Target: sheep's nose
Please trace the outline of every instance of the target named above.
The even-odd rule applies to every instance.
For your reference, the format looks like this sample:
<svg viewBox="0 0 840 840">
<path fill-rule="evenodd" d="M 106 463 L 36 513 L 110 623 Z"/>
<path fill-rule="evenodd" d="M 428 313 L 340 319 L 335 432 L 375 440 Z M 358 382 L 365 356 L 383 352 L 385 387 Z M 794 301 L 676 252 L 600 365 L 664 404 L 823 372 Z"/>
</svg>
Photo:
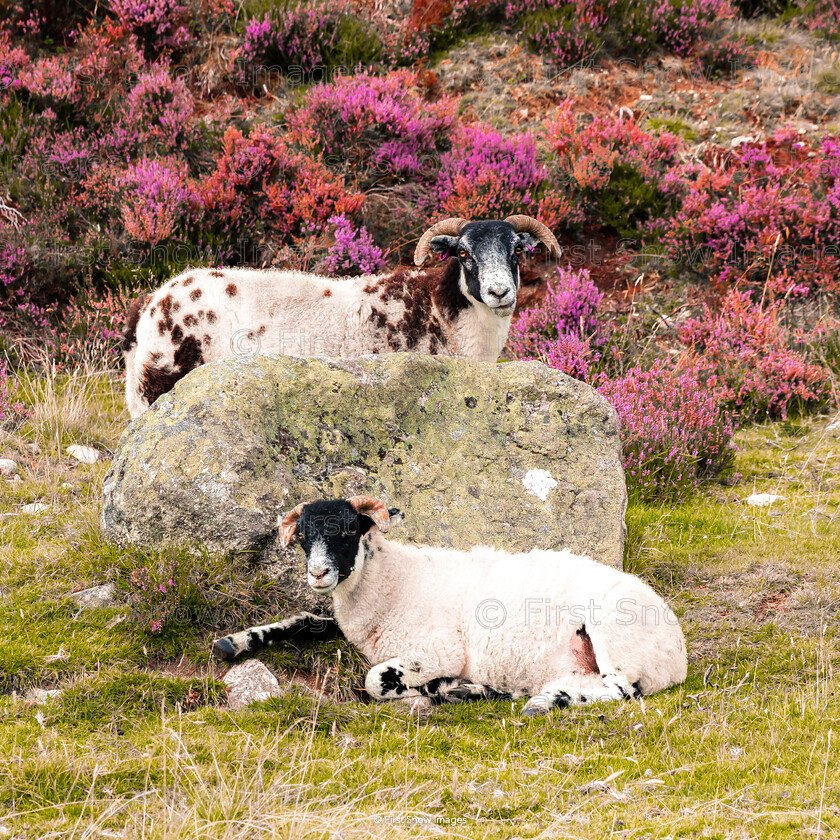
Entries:
<svg viewBox="0 0 840 840">
<path fill-rule="evenodd" d="M 326 569 L 324 572 L 318 573 L 312 572 L 310 573 L 312 577 L 315 581 L 322 581 L 328 573 Z"/>
<path fill-rule="evenodd" d="M 500 288 L 496 289 L 489 289 L 489 294 L 496 298 L 501 299 L 507 296 L 509 291 L 507 288 Z"/>
</svg>

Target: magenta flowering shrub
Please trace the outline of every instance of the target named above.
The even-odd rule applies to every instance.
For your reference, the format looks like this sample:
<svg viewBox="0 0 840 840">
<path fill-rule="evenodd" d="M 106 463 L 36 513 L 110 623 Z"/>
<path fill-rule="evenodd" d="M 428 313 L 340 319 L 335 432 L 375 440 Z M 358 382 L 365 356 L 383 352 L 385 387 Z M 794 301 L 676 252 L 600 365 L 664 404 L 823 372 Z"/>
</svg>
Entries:
<svg viewBox="0 0 840 840">
<path fill-rule="evenodd" d="M 169 238 L 186 218 L 191 202 L 195 203 L 196 199 L 188 184 L 186 165 L 179 161 L 167 161 L 163 159 L 144 159 L 131 166 L 123 177 L 124 198 L 121 208 L 122 219 L 126 232 L 137 242 L 153 246 Z"/>
<path fill-rule="evenodd" d="M 735 449 L 733 441 L 734 423 L 731 414 L 721 407 L 714 389 L 703 383 L 694 371 L 676 369 L 656 360 L 648 371 L 636 365 L 623 377 L 600 384 L 598 390 L 617 410 L 621 427 L 624 466 L 628 492 L 645 501 L 680 501 L 696 489 L 703 478 L 715 475 L 732 464 Z"/>
<path fill-rule="evenodd" d="M 131 571 L 129 583 L 129 604 L 134 622 L 142 629 L 155 634 L 160 634 L 174 615 L 180 605 L 179 567 L 177 560 L 157 570 L 144 567 Z"/>
<path fill-rule="evenodd" d="M 522 312 L 511 324 L 507 346 L 512 354 L 519 358 L 544 358 L 548 364 L 574 376 L 573 370 L 584 371 L 584 375 L 575 377 L 585 379 L 589 363 L 595 360 L 588 339 L 598 336 L 601 329 L 596 313 L 604 296 L 590 278 L 589 271 L 558 267 L 558 277 L 548 285 L 544 300 L 539 306 Z M 556 362 L 548 361 L 549 356 Z"/>
<path fill-rule="evenodd" d="M 0 429 L 7 431 L 13 431 L 20 427 L 32 414 L 31 410 L 26 408 L 20 401 L 10 401 L 8 391 L 8 362 L 0 357 Z"/>
<path fill-rule="evenodd" d="M 680 56 L 687 56 L 701 40 L 713 22 L 734 14 L 727 0 L 659 0 L 645 5 L 634 0 L 570 0 L 507 0 L 506 16 L 515 29 L 521 27 L 527 45 L 560 67 L 570 67 L 583 60 L 589 59 L 602 49 L 625 55 L 644 55 L 657 46 Z"/>
<path fill-rule="evenodd" d="M 0 285 L 8 290 L 7 294 L 22 295 L 32 278 L 33 268 L 31 258 L 24 247 L 11 244 L 0 245 Z"/>
<path fill-rule="evenodd" d="M 553 5 L 542 11 L 531 15 L 524 28 L 526 43 L 532 51 L 548 57 L 558 67 L 570 67 L 595 54 L 603 43 L 603 32 L 609 21 L 605 6 L 584 0 L 584 2 L 566 3 L 557 6 Z"/>
<path fill-rule="evenodd" d="M 440 215 L 468 218 L 502 218 L 514 212 L 536 213 L 540 188 L 548 175 L 540 162 L 538 146 L 530 134 L 506 136 L 489 127 L 474 124 L 461 126 L 452 136 L 452 149 L 441 155 L 440 168 L 433 189 L 433 206 Z"/>
<path fill-rule="evenodd" d="M 336 15 L 321 7 L 281 9 L 266 13 L 262 19 L 253 18 L 246 26 L 243 41 L 237 58 L 240 66 L 255 69 L 277 68 L 286 71 L 293 67 L 302 74 L 309 74 L 327 64 L 327 54 L 337 35 Z M 258 75 L 253 79 L 258 82 Z"/>
<path fill-rule="evenodd" d="M 719 401 L 726 404 L 744 421 L 768 417 L 784 419 L 792 407 L 803 408 L 818 406 L 826 400 L 830 391 L 827 373 L 819 364 L 809 363 L 803 350 L 804 340 L 802 335 L 787 329 L 782 322 L 781 304 L 774 303 L 763 306 L 752 302 L 749 294 L 732 291 L 726 295 L 720 313 L 713 313 L 707 305 L 701 316 L 685 322 L 680 329 L 680 339 L 690 350 L 693 366 L 709 388 L 717 393 Z"/>
<path fill-rule="evenodd" d="M 716 169 L 698 174 L 684 197 L 680 209 L 669 222 L 664 238 L 668 255 L 685 268 L 712 282 L 720 290 L 742 283 L 754 283 L 782 295 L 804 295 L 814 291 L 836 291 L 840 286 L 840 256 L 835 245 L 840 239 L 840 137 L 828 134 L 815 144 L 807 143 L 797 132 L 783 128 L 766 142 L 746 145 L 733 152 L 729 160 Z"/>
<path fill-rule="evenodd" d="M 342 213 L 329 218 L 329 223 L 333 228 L 334 242 L 330 247 L 324 261 L 324 267 L 331 276 L 349 276 L 374 274 L 386 267 L 387 263 L 385 252 L 376 246 L 370 233 L 363 228 L 356 228 Z"/>
<path fill-rule="evenodd" d="M 342 181 L 320 161 L 291 145 L 275 133 L 262 129 L 254 129 L 248 137 L 231 127 L 225 134 L 222 152 L 212 173 L 197 187 L 201 209 L 197 219 L 206 235 L 211 234 L 216 241 L 239 252 L 246 246 L 253 251 L 269 237 L 275 245 L 294 245 L 305 237 L 321 233 L 332 216 L 355 212 L 361 206 L 362 196 L 347 189 Z"/>
<path fill-rule="evenodd" d="M 18 295 L 13 305 L 0 312 L 0 330 L 11 344 L 21 361 L 30 361 L 32 356 L 48 356 L 58 371 L 78 368 L 86 365 L 117 364 L 121 355 L 120 342 L 127 312 L 131 303 L 141 290 L 135 289 L 127 292 L 109 292 L 96 296 L 90 294 L 74 298 L 65 306 L 40 306 L 32 302 L 27 293 Z"/>
<path fill-rule="evenodd" d="M 804 13 L 803 20 L 805 26 L 812 31 L 817 32 L 829 41 L 836 41 L 840 39 L 840 0 L 800 0 L 799 4 Z"/>
<path fill-rule="evenodd" d="M 190 41 L 188 8 L 175 0 L 110 0 L 111 8 L 123 25 L 138 38 L 148 56 L 156 55 L 165 48 L 176 49 L 183 49 Z"/>
<path fill-rule="evenodd" d="M 703 43 L 697 52 L 698 60 L 704 77 L 711 79 L 722 77 L 733 76 L 739 71 L 754 64 L 754 52 L 743 37 L 736 38 L 725 38 L 719 41 Z"/>
<path fill-rule="evenodd" d="M 40 110 L 48 109 L 63 116 L 69 116 L 76 110 L 74 106 L 79 97 L 79 86 L 69 58 L 65 56 L 51 56 L 38 59 L 19 72 L 18 83 L 21 89 L 27 93 L 32 103 Z"/>
<path fill-rule="evenodd" d="M 679 56 L 687 56 L 712 22 L 732 17 L 734 13 L 727 0 L 657 0 L 649 8 L 658 41 L 665 49 Z"/>
<path fill-rule="evenodd" d="M 440 152 L 448 144 L 455 121 L 456 101 L 445 97 L 435 102 L 423 101 L 417 88 L 415 72 L 399 69 L 380 78 L 364 72 L 351 77 L 341 77 L 329 84 L 316 85 L 310 92 L 303 107 L 290 116 L 290 129 L 304 136 L 313 136 L 323 151 L 325 161 L 334 169 L 354 174 L 362 186 L 380 180 L 385 176 L 415 176 L 437 168 Z"/>
<path fill-rule="evenodd" d="M 14 45 L 8 32 L 0 29 L 0 102 L 4 93 L 17 90 L 21 87 L 20 78 L 21 73 L 29 67 L 31 60 L 26 50 L 21 45 Z"/>
<path fill-rule="evenodd" d="M 126 99 L 126 112 L 118 142 L 135 149 L 138 144 L 164 153 L 185 146 L 188 135 L 188 125 L 194 110 L 193 98 L 183 78 L 171 76 L 167 68 L 156 64 L 149 72 L 141 73 Z"/>
<path fill-rule="evenodd" d="M 594 336 L 582 337 L 573 333 L 559 335 L 556 340 L 550 343 L 542 356 L 545 364 L 550 367 L 582 381 L 591 381 L 593 374 L 592 366 L 597 364 L 601 358 L 601 352 L 593 348 Z"/>
<path fill-rule="evenodd" d="M 685 183 L 697 167 L 681 162 L 682 139 L 667 132 L 652 134 L 645 132 L 636 123 L 616 117 L 599 117 L 586 127 L 578 128 L 572 108 L 572 100 L 567 100 L 558 107 L 553 118 L 546 123 L 544 141 L 552 158 L 545 164 L 554 182 L 563 185 L 573 211 L 566 217 L 569 222 L 587 220 L 604 228 L 616 230 L 622 237 L 640 240 L 653 228 L 661 227 L 664 219 L 671 215 L 686 189 Z"/>
</svg>

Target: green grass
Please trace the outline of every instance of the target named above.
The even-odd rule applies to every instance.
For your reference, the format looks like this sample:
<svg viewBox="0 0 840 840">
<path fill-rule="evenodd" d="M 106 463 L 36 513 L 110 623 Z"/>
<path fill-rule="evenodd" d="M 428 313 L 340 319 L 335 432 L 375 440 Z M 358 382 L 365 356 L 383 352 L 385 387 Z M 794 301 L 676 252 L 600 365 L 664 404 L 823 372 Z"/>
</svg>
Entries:
<svg viewBox="0 0 840 840">
<path fill-rule="evenodd" d="M 37 417 L 0 447 L 23 466 L 23 481 L 0 483 L 0 521 L 0 829 L 20 838 L 327 838 L 444 836 L 457 837 L 644 837 L 777 838 L 836 835 L 840 830 L 840 778 L 834 758 L 840 736 L 838 617 L 840 598 L 840 448 L 828 416 L 755 426 L 739 432 L 735 477 L 707 485 L 696 498 L 677 508 L 630 504 L 626 566 L 663 592 L 682 621 L 690 650 L 689 676 L 684 685 L 635 703 L 594 705 L 525 721 L 519 717 L 523 702 L 492 701 L 440 708 L 421 718 L 402 705 L 367 704 L 351 698 L 365 671 L 359 656 L 343 644 L 268 651 L 260 657 L 277 672 L 318 672 L 328 699 L 319 705 L 311 693 L 292 686 L 280 697 L 234 713 L 226 706 L 220 668 L 208 655 L 213 636 L 283 613 L 280 591 L 264 571 L 231 557 L 215 557 L 188 546 L 155 553 L 119 550 L 102 542 L 97 525 L 100 488 L 108 464 L 78 465 L 63 453 L 67 444 L 93 442 L 113 451 L 125 421 L 118 384 L 106 377 L 63 378 L 55 374 L 25 381 L 21 390 L 44 401 Z M 141 566 L 160 571 L 178 563 L 178 610 L 163 633 L 150 632 L 148 611 L 131 594 L 130 573 Z M 84 611 L 68 596 L 74 589 L 110 580 L 118 583 L 118 606 Z M 768 508 L 749 507 L 743 499 L 755 492 L 780 494 L 785 500 Z M 36 704 L 25 699 L 31 687 L 63 689 L 61 694 Z M 36 517 L 18 513 L 31 500 L 50 505 Z"/>
<path fill-rule="evenodd" d="M 677 117 L 650 117 L 644 123 L 643 128 L 648 131 L 664 130 L 666 132 L 680 136 L 691 143 L 696 143 L 700 135 L 696 130 Z"/>
<path fill-rule="evenodd" d="M 840 94 L 840 63 L 836 63 L 830 68 L 823 71 L 818 75 L 816 86 L 821 91 L 833 95 Z"/>
</svg>

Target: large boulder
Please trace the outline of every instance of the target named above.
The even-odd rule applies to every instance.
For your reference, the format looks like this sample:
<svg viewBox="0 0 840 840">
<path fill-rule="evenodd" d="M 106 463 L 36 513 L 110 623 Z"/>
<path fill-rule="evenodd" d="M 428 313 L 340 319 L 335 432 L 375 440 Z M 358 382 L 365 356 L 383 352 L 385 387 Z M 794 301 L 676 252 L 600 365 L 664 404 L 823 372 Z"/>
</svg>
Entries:
<svg viewBox="0 0 840 840">
<path fill-rule="evenodd" d="M 127 427 L 105 480 L 101 525 L 110 541 L 154 546 L 170 541 L 196 540 L 211 548 L 276 556 L 277 515 L 303 501 L 360 494 L 373 495 L 406 512 L 404 527 L 393 534 L 395 539 L 462 548 L 482 543 L 512 550 L 565 547 L 616 567 L 622 564 L 626 499 L 616 412 L 593 388 L 536 362 L 489 363 L 425 355 L 397 354 L 352 359 L 274 357 L 230 358 L 198 367 Z"/>
</svg>

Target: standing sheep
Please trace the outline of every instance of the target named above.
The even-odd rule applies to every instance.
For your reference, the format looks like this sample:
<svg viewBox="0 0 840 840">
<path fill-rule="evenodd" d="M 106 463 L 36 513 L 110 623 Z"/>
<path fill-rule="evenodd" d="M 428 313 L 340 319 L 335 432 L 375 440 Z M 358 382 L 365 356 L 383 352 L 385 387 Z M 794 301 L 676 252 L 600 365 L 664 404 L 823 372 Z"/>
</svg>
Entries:
<svg viewBox="0 0 840 840">
<path fill-rule="evenodd" d="M 415 249 L 415 270 L 403 266 L 382 274 L 336 280 L 302 272 L 246 269 L 188 269 L 150 295 L 141 296 L 131 305 L 122 342 L 126 367 L 126 401 L 132 418 L 139 415 L 189 371 L 202 364 L 229 356 L 268 353 L 302 356 L 321 355 L 351 357 L 376 353 L 411 351 L 495 361 L 506 342 L 519 284 L 519 262 L 523 252 L 541 243 L 557 257 L 560 245 L 546 226 L 528 216 L 512 216 L 502 221 L 469 222 L 454 217 L 438 223 L 424 233 Z M 443 267 L 421 268 L 431 252 L 452 256 Z"/>
<path fill-rule="evenodd" d="M 522 714 L 530 716 L 555 708 L 597 700 L 633 698 L 668 688 L 685 680 L 687 665 L 685 641 L 676 616 L 649 586 L 635 577 L 567 551 L 533 550 L 526 554 L 513 554 L 481 546 L 466 552 L 389 542 L 383 535 L 403 514 L 368 496 L 347 499 L 300 504 L 279 521 L 280 542 L 284 546 L 298 538 L 307 556 L 307 582 L 316 593 L 333 595 L 334 620 L 301 613 L 274 624 L 249 629 L 216 640 L 213 651 L 219 658 L 230 659 L 259 647 L 309 635 L 327 638 L 342 634 L 373 663 L 364 683 L 370 695 L 379 700 L 425 696 L 435 700 L 487 696 L 530 697 Z"/>
</svg>

